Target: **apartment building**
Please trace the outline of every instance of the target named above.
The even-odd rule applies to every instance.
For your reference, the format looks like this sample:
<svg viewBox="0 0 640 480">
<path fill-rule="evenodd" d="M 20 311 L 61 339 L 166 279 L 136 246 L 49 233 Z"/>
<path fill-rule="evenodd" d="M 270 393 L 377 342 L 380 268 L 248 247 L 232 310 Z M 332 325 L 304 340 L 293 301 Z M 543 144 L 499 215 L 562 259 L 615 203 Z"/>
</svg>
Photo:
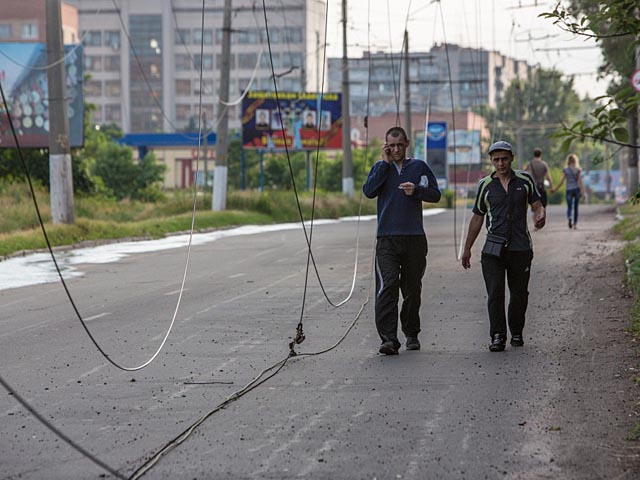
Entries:
<svg viewBox="0 0 640 480">
<path fill-rule="evenodd" d="M 428 102 L 435 111 L 452 111 L 452 97 L 449 80 L 451 74 L 454 106 L 455 111 L 468 110 L 471 106 L 484 104 L 495 108 L 511 81 L 517 78 L 526 80 L 532 69 L 526 62 L 513 59 L 497 52 L 451 45 L 436 45 L 427 52 L 411 52 L 409 58 L 409 80 L 412 112 L 424 112 Z M 377 116 L 390 112 L 405 111 L 405 86 L 404 65 L 407 57 L 399 53 L 364 52 L 361 58 L 349 58 L 350 101 L 351 115 L 364 115 L 368 110 L 370 115 Z M 333 91 L 342 87 L 341 58 L 329 58 L 328 63 L 329 74 L 328 79 L 329 90 Z"/>
<path fill-rule="evenodd" d="M 21 42 L 34 43 L 46 43 L 46 5 L 44 0 L 2 0 L 2 12 L 0 16 L 0 42 L 5 43 Z M 62 2 L 61 9 L 63 40 L 64 44 L 73 44 L 78 42 L 78 18 L 77 9 L 68 3 Z"/>
<path fill-rule="evenodd" d="M 218 88 L 220 76 L 223 11 L 224 0 L 206 0 L 204 10 L 204 30 L 202 26 L 202 2 L 198 0 L 117 0 L 118 9 L 112 0 L 68 0 L 78 11 L 81 37 L 84 45 L 85 71 L 91 77 L 85 84 L 85 100 L 97 106 L 93 121 L 98 124 L 114 123 L 122 127 L 125 132 L 173 132 L 197 126 L 201 89 L 203 117 L 209 129 L 215 130 L 215 120 L 218 115 Z M 261 3 L 254 0 L 234 0 L 232 7 L 232 28 L 229 120 L 231 129 L 240 128 L 240 95 L 247 89 L 274 90 L 271 61 L 273 61 L 278 90 L 317 91 L 323 70 L 321 40 L 324 29 L 325 0 L 283 0 L 269 3 L 267 10 L 268 31 L 272 55 L 267 46 L 267 30 Z M 200 82 L 200 65 L 203 71 L 202 88 Z"/>
</svg>

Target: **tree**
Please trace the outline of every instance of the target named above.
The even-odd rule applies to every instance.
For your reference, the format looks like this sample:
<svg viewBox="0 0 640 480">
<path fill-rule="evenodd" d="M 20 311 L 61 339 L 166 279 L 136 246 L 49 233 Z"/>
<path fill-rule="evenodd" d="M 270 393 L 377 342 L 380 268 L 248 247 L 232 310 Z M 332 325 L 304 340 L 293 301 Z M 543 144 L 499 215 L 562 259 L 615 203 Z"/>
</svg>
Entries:
<svg viewBox="0 0 640 480">
<path fill-rule="evenodd" d="M 560 72 L 554 70 L 538 69 L 528 81 L 522 82 L 516 79 L 510 84 L 501 100 L 497 106 L 497 117 L 501 121 L 493 123 L 492 128 L 500 131 L 492 131 L 493 138 L 503 138 L 517 145 L 517 131 L 522 132 L 522 152 L 516 152 L 516 156 L 521 159 L 520 166 L 524 167 L 528 158 L 532 156 L 533 149 L 537 147 L 541 148 L 546 159 L 555 159 L 557 163 L 564 156 L 560 154 L 560 142 L 551 136 L 566 122 L 574 118 L 579 113 L 581 106 L 580 99 L 573 87 L 573 80 L 564 81 Z"/>
<path fill-rule="evenodd" d="M 565 138 L 565 147 L 569 147 L 573 141 L 589 139 L 635 148 L 640 148 L 631 136 L 636 127 L 630 132 L 627 126 L 631 117 L 631 125 L 637 125 L 637 110 L 640 106 L 640 95 L 636 95 L 627 80 L 635 67 L 634 52 L 640 45 L 640 20 L 637 0 L 615 0 L 607 2 L 592 0 L 573 0 L 568 8 L 559 3 L 552 12 L 540 14 L 543 17 L 552 19 L 559 28 L 582 36 L 595 38 L 601 46 L 605 62 L 601 69 L 602 74 L 615 74 L 619 79 L 609 88 L 609 95 L 597 98 L 602 104 L 593 111 L 588 119 L 582 119 L 564 128 L 561 135 Z"/>
</svg>

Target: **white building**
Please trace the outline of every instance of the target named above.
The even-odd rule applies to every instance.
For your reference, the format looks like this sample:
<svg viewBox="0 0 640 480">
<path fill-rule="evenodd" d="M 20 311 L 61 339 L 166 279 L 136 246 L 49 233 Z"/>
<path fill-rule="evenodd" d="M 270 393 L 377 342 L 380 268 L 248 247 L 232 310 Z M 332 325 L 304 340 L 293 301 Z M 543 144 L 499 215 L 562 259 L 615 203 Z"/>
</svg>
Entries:
<svg viewBox="0 0 640 480">
<path fill-rule="evenodd" d="M 78 9 L 80 35 L 85 47 L 85 72 L 92 77 L 85 83 L 85 101 L 98 106 L 93 119 L 96 124 L 114 123 L 122 127 L 125 132 L 173 132 L 190 126 L 197 127 L 200 87 L 199 72 L 201 63 L 203 68 L 202 109 L 209 129 L 215 130 L 215 117 L 218 113 L 218 88 L 220 75 L 223 11 L 224 0 L 206 0 L 204 11 L 204 31 L 202 27 L 202 0 L 117 0 L 118 10 L 111 0 L 67 0 Z M 322 64 L 325 0 L 283 0 L 268 3 L 267 13 L 268 31 L 278 91 L 318 91 L 324 69 Z M 254 0 L 234 0 L 232 6 L 231 74 L 229 100 L 235 101 L 250 84 L 253 90 L 274 90 L 273 80 L 262 3 Z M 230 106 L 230 128 L 240 128 L 240 103 Z M 201 40 L 204 44 L 201 56 Z"/>
<path fill-rule="evenodd" d="M 453 92 L 453 103 L 455 111 L 468 110 L 471 106 L 484 104 L 495 108 L 511 81 L 517 78 L 526 81 L 533 68 L 523 61 L 516 60 L 494 51 L 461 47 L 449 44 L 448 49 L 449 63 L 444 45 L 436 45 L 428 52 L 410 52 L 409 68 L 411 97 L 411 108 L 413 112 L 424 112 L 429 96 L 432 111 L 450 111 L 452 101 L 449 80 L 449 68 L 450 64 Z M 369 114 L 375 116 L 398 111 L 405 111 L 405 85 L 404 64 L 407 58 L 399 53 L 365 52 L 362 57 L 349 59 L 351 115 L 362 115 L 366 113 L 368 97 Z M 341 58 L 329 58 L 329 91 L 336 91 L 342 87 Z"/>
</svg>

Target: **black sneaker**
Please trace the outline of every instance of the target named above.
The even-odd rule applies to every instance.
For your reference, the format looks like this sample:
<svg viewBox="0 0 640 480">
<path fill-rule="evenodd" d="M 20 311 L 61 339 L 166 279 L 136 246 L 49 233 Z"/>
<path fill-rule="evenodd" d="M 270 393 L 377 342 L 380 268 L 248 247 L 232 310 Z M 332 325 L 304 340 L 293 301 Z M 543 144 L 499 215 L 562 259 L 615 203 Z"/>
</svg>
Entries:
<svg viewBox="0 0 640 480">
<path fill-rule="evenodd" d="M 495 334 L 491 343 L 489 347 L 489 350 L 493 352 L 499 352 L 504 350 L 505 349 L 506 339 L 500 334 Z"/>
<path fill-rule="evenodd" d="M 573 223 L 571 219 L 568 219 L 568 227 L 570 230 L 573 226 Z"/>
<path fill-rule="evenodd" d="M 383 343 L 382 343 L 379 350 L 379 353 L 387 355 L 397 355 L 398 353 L 398 347 L 395 342 L 391 341 L 387 341 Z"/>
<path fill-rule="evenodd" d="M 517 347 L 522 347 L 524 344 L 523 336 L 521 335 L 512 335 L 511 341 L 510 342 L 512 346 Z"/>
<path fill-rule="evenodd" d="M 407 337 L 405 345 L 406 350 L 420 350 L 421 346 L 421 345 L 417 337 Z"/>
</svg>

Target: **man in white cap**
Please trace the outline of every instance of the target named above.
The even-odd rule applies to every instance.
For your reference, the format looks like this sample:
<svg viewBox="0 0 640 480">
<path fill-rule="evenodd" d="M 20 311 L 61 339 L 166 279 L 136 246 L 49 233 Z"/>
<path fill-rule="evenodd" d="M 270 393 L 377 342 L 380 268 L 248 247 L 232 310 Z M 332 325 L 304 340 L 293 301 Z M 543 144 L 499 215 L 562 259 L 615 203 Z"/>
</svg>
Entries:
<svg viewBox="0 0 640 480">
<path fill-rule="evenodd" d="M 545 223 L 546 214 L 532 177 L 526 172 L 511 169 L 514 158 L 512 145 L 505 141 L 498 141 L 490 146 L 488 152 L 495 171 L 479 181 L 472 215 L 462 258 L 462 266 L 466 269 L 470 268 L 471 249 L 481 229 L 486 215 L 487 238 L 481 254 L 482 271 L 487 291 L 491 342 L 489 346 L 490 352 L 504 351 L 507 337 L 507 317 L 505 313 L 505 273 L 508 280 L 510 299 L 508 309 L 508 327 L 511 334 L 511 346 L 520 347 L 524 345 L 523 331 L 528 300 L 528 287 L 531 263 L 533 258 L 532 242 L 527 226 L 527 205 L 531 205 L 534 212 L 534 223 L 536 228 L 542 228 Z"/>
</svg>

